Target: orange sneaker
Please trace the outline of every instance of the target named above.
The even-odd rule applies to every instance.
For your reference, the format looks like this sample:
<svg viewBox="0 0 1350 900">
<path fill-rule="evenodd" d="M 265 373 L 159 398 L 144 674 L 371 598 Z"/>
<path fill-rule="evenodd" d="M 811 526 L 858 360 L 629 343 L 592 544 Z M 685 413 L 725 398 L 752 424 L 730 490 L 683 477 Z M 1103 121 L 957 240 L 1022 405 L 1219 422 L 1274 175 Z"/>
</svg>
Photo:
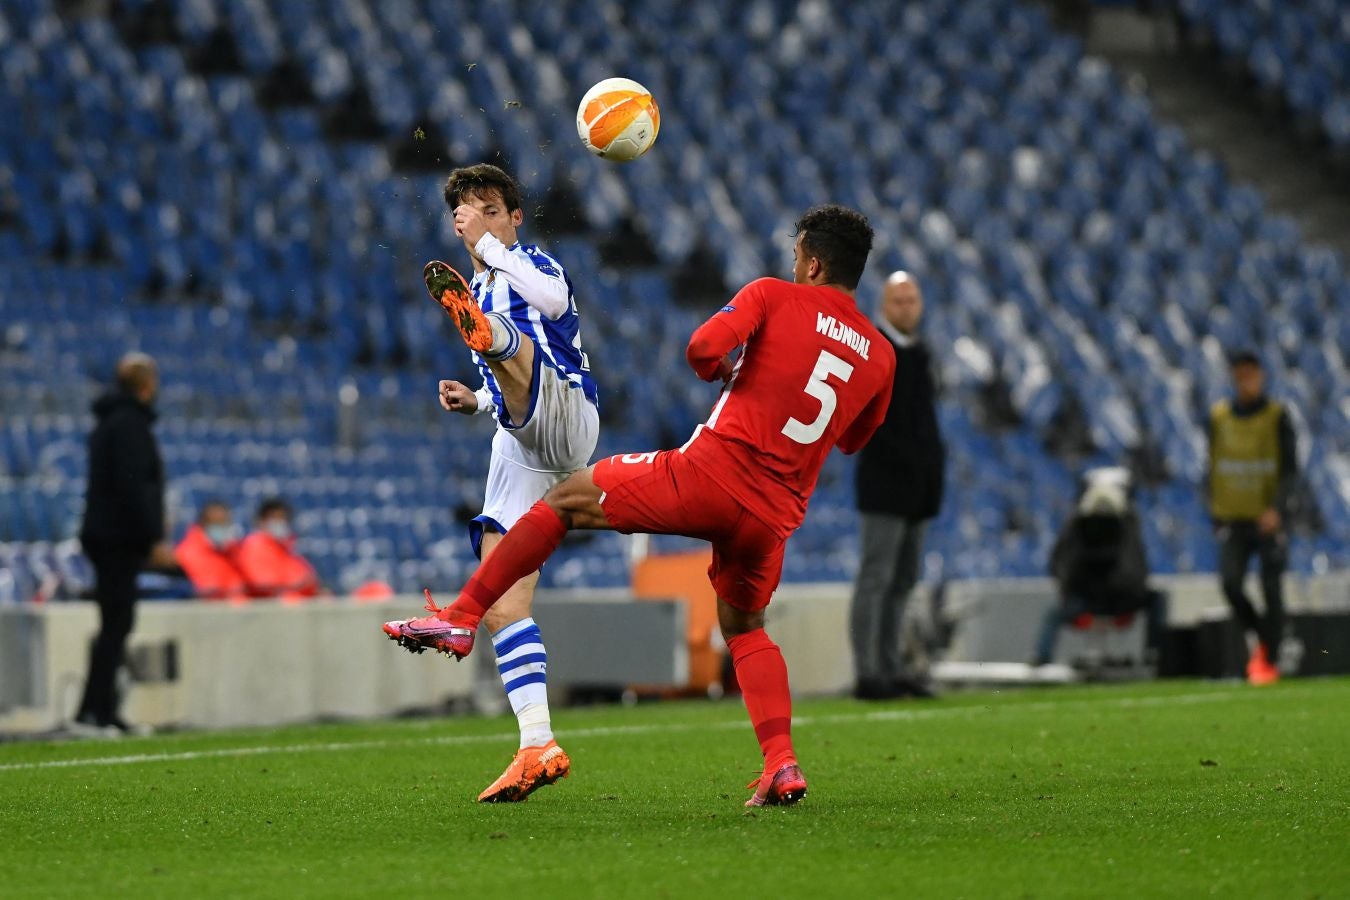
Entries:
<svg viewBox="0 0 1350 900">
<path fill-rule="evenodd" d="M 503 774 L 478 796 L 478 802 L 489 803 L 525 801 L 531 793 L 541 787 L 551 784 L 568 775 L 570 770 L 570 758 L 554 740 L 550 740 L 546 745 L 521 748 Z"/>
<path fill-rule="evenodd" d="M 793 805 L 807 794 L 807 783 L 801 770 L 797 763 L 794 761 L 783 765 L 771 773 L 766 770 L 760 777 L 747 785 L 747 789 L 754 788 L 756 793 L 744 803 L 745 807 L 753 807 L 777 805 Z"/>
<path fill-rule="evenodd" d="M 1250 657 L 1246 669 L 1248 683 L 1255 685 L 1264 685 L 1277 682 L 1280 677 L 1278 668 L 1269 660 L 1266 646 L 1259 642 Z"/>
<path fill-rule="evenodd" d="M 490 324 L 473 295 L 466 280 L 452 267 L 441 261 L 434 260 L 425 264 L 423 276 L 425 284 L 432 298 L 437 301 L 453 321 L 470 348 L 481 353 L 488 351 L 492 345 L 492 334 Z"/>
</svg>

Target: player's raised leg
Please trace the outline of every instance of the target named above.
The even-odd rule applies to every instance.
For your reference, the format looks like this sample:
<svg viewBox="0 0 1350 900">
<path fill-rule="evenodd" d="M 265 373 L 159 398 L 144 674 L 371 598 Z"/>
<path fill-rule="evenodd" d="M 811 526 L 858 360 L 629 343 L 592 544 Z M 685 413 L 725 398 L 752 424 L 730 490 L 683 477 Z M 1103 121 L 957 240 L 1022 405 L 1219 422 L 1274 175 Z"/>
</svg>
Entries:
<svg viewBox="0 0 1350 900">
<path fill-rule="evenodd" d="M 523 333 L 510 316 L 499 312 L 484 312 L 464 278 L 449 264 L 434 259 L 425 265 L 423 275 L 428 292 L 445 310 L 469 347 L 478 353 L 496 381 L 507 415 L 508 423 L 522 423 L 528 417 L 534 395 L 534 357 L 536 350 L 533 338 Z"/>
</svg>

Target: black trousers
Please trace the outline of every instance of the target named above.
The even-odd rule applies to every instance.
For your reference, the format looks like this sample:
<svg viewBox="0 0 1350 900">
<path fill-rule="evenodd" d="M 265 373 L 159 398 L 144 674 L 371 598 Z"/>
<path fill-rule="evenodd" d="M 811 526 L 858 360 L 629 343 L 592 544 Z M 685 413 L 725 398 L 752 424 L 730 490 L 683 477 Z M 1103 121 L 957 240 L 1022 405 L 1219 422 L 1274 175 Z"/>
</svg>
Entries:
<svg viewBox="0 0 1350 900">
<path fill-rule="evenodd" d="M 94 567 L 96 579 L 95 596 L 100 612 L 100 628 L 91 650 L 87 681 L 78 716 L 83 719 L 91 719 L 100 724 L 108 724 L 117 718 L 116 674 L 123 661 L 127 640 L 133 626 L 136 598 L 136 578 L 146 559 L 146 554 L 121 548 L 86 546 L 85 551 Z"/>
<path fill-rule="evenodd" d="M 1248 631 L 1254 633 L 1265 646 L 1272 662 L 1276 660 L 1284 629 L 1284 609 L 1282 593 L 1282 578 L 1287 562 L 1286 537 L 1281 533 L 1262 535 L 1254 522 L 1222 522 L 1217 530 L 1220 543 L 1219 564 L 1222 588 L 1237 621 Z M 1244 590 L 1245 577 L 1253 554 L 1258 557 L 1260 577 L 1265 610 L 1264 615 L 1258 614 Z"/>
</svg>

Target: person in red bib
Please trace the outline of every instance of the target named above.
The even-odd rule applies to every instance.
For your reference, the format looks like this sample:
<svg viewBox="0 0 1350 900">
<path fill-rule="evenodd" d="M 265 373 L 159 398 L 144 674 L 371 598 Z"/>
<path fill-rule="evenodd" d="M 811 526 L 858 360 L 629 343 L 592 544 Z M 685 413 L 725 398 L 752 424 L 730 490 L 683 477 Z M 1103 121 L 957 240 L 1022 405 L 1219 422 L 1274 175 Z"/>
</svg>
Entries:
<svg viewBox="0 0 1350 900">
<path fill-rule="evenodd" d="M 236 556 L 251 596 L 293 598 L 316 596 L 320 591 L 320 584 L 313 566 L 296 551 L 291 507 L 284 499 L 270 498 L 261 502 L 257 516 L 257 528 L 241 542 Z"/>
<path fill-rule="evenodd" d="M 690 337 L 686 360 L 703 381 L 723 380 L 724 387 L 707 420 L 679 450 L 615 455 L 567 478 L 543 497 L 503 538 L 450 606 L 438 610 L 428 596 L 429 617 L 385 623 L 384 632 L 410 650 L 434 649 L 462 658 L 472 650 L 475 631 L 485 612 L 515 581 L 538 568 L 572 528 L 685 535 L 710 541 L 714 550 L 709 575 L 718 597 L 719 620 L 763 755 L 764 767 L 747 806 L 796 803 L 807 787 L 790 738 L 791 704 L 787 672 L 780 650 L 764 631 L 764 610 L 779 582 L 786 539 L 800 525 L 826 456 L 834 446 L 853 454 L 867 442 L 886 415 L 893 386 L 895 350 L 855 304 L 854 293 L 871 248 L 873 231 L 861 213 L 834 205 L 811 209 L 797 222 L 793 283 L 765 277 L 750 283 Z"/>
<path fill-rule="evenodd" d="M 197 597 L 204 599 L 233 599 L 246 597 L 248 592 L 246 579 L 236 559 L 240 541 L 229 507 L 221 501 L 210 501 L 203 506 L 195 524 L 191 526 L 174 550 L 175 559 L 187 575 Z"/>
</svg>

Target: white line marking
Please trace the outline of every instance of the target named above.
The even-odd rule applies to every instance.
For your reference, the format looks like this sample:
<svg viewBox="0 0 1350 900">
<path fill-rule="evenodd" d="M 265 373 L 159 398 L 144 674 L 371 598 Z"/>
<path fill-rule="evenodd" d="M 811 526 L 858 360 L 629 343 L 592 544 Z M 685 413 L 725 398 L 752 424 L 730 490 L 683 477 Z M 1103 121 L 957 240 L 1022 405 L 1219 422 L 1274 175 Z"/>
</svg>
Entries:
<svg viewBox="0 0 1350 900">
<path fill-rule="evenodd" d="M 1168 695 L 1158 697 L 1090 698 L 1057 702 L 1039 701 L 992 706 L 982 705 L 931 708 L 874 710 L 866 712 L 793 717 L 793 727 L 870 722 L 902 722 L 954 717 L 974 717 L 999 712 L 1042 712 L 1077 706 L 1122 709 L 1196 704 L 1259 696 L 1284 698 L 1309 692 L 1285 689 L 1275 693 L 1256 693 L 1244 690 Z M 514 739 L 516 735 L 512 732 L 478 735 L 449 735 L 412 739 L 393 739 L 285 745 L 265 745 L 193 751 L 151 753 L 0 764 L 0 772 L 135 764 L 285 754 L 342 752 L 423 746 L 439 746 L 502 742 Z M 722 721 L 606 726 L 566 730 L 563 734 L 568 739 L 749 727 L 744 719 Z"/>
</svg>

